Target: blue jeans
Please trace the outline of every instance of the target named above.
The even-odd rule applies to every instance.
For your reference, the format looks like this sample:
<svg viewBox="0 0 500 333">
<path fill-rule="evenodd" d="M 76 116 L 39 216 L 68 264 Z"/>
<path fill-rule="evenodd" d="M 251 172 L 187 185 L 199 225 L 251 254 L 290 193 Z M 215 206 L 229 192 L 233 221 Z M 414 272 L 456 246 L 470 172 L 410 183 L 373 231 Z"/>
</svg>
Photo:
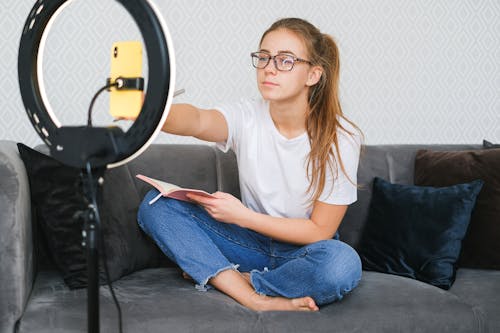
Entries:
<svg viewBox="0 0 500 333">
<path fill-rule="evenodd" d="M 236 225 L 219 222 L 211 217 L 203 208 L 198 205 L 162 197 L 150 206 L 148 202 L 160 193 L 155 189 L 147 193 L 139 208 L 137 219 L 140 226 L 158 245 L 165 254 L 196 281 L 198 290 L 206 290 L 209 279 L 228 268 L 250 273 L 251 284 L 257 293 L 270 296 L 282 296 L 288 298 L 311 296 L 318 305 L 327 304 L 340 299 L 358 285 L 362 274 L 360 258 L 354 249 L 338 239 L 338 232 L 335 239 L 321 241 L 304 246 L 299 246 L 274 240 L 253 231 Z"/>
</svg>

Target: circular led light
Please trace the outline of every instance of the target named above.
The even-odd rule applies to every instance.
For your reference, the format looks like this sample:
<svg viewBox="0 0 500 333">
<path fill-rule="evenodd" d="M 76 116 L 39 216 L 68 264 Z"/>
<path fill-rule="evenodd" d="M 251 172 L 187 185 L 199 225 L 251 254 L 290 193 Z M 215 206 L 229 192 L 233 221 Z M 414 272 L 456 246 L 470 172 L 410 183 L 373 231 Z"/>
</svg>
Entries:
<svg viewBox="0 0 500 333">
<path fill-rule="evenodd" d="M 168 29 L 155 5 L 150 0 L 117 0 L 129 13 L 134 19 L 142 35 L 148 55 L 148 83 L 146 96 L 139 116 L 126 133 L 117 127 L 62 126 L 53 111 L 46 96 L 42 71 L 43 51 L 48 32 L 55 18 L 72 0 L 37 0 L 25 23 L 20 43 L 18 59 L 18 73 L 21 95 L 30 121 L 41 138 L 49 148 L 52 156 L 61 162 L 75 167 L 85 168 L 88 161 L 93 168 L 106 166 L 110 168 L 124 164 L 141 154 L 154 139 L 161 129 L 166 119 L 173 97 L 175 77 L 175 62 L 172 42 Z"/>
</svg>

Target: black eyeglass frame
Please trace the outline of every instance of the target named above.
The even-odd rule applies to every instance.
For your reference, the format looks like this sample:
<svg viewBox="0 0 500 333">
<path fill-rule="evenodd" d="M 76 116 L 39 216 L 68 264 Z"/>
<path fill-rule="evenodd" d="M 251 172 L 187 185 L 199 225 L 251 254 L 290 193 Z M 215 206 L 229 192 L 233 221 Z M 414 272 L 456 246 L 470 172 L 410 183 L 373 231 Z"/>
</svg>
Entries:
<svg viewBox="0 0 500 333">
<path fill-rule="evenodd" d="M 302 62 L 310 64 L 308 65 L 313 65 L 311 61 L 299 58 L 291 54 L 285 53 L 279 53 L 273 56 L 266 52 L 258 51 L 257 52 L 253 52 L 250 54 L 252 58 L 261 58 L 257 55 L 260 54 L 265 54 L 269 56 L 266 64 L 262 67 L 257 67 L 252 60 L 252 66 L 258 69 L 262 69 L 266 68 L 269 64 L 271 59 L 273 60 L 275 67 L 278 71 L 289 71 L 293 70 L 296 61 L 297 62 Z M 293 61 L 292 65 L 290 69 L 279 69 L 278 66 L 276 59 L 277 56 L 283 56 L 283 55 L 291 57 Z"/>
</svg>

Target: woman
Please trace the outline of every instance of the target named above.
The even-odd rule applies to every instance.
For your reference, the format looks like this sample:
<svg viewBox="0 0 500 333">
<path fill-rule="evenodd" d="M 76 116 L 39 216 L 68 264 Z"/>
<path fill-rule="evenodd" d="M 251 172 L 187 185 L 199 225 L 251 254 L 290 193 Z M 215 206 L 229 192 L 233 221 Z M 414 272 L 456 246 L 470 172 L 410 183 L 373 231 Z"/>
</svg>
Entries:
<svg viewBox="0 0 500 333">
<path fill-rule="evenodd" d="M 362 136 L 358 128 L 343 116 L 338 97 L 339 62 L 337 46 L 331 37 L 322 33 L 307 21 L 294 18 L 278 20 L 263 34 L 258 51 L 251 54 L 262 100 L 223 105 L 209 110 L 202 110 L 187 104 L 173 105 L 163 128 L 164 132 L 191 136 L 216 143 L 221 150 L 233 149 L 238 161 L 242 202 L 228 193 L 216 192 L 214 199 L 191 195 L 194 204 L 163 198 L 151 205 L 147 203 L 159 193 L 154 189 L 146 195 L 139 209 L 138 222 L 142 229 L 153 238 L 165 254 L 180 266 L 187 276 L 196 281 L 198 289 L 205 290 L 210 285 L 227 294 L 243 305 L 254 310 L 291 310 L 318 311 L 318 306 L 338 300 L 358 285 L 361 277 L 361 263 L 358 255 L 350 246 L 338 240 L 338 228 L 349 204 L 357 200 L 356 176 Z"/>
</svg>

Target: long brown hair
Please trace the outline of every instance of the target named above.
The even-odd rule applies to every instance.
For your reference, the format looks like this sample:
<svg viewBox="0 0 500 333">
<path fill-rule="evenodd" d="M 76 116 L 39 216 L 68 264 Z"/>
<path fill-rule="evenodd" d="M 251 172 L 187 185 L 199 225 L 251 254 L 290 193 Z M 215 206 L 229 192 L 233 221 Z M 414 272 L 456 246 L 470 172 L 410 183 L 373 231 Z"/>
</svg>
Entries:
<svg viewBox="0 0 500 333">
<path fill-rule="evenodd" d="M 284 18 L 273 23 L 270 28 L 265 31 L 261 39 L 260 44 L 269 32 L 282 29 L 290 31 L 301 37 L 308 51 L 308 58 L 313 64 L 321 67 L 323 72 L 318 83 L 309 88 L 308 97 L 309 110 L 306 119 L 306 127 L 310 143 L 311 149 L 307 159 L 307 176 L 310 182 L 307 193 L 311 193 L 311 205 L 320 197 L 325 187 L 327 170 L 329 168 L 334 179 L 337 175 L 337 163 L 347 176 L 340 154 L 338 144 L 338 129 L 340 128 L 353 137 L 355 135 L 340 124 L 340 117 L 350 124 L 363 136 L 361 130 L 351 121 L 344 116 L 339 99 L 339 73 L 340 67 L 338 47 L 331 36 L 320 32 L 314 25 L 302 19 L 296 18 Z M 336 150 L 337 161 L 333 152 L 332 143 Z M 348 175 L 349 181 L 354 184 Z"/>
</svg>

